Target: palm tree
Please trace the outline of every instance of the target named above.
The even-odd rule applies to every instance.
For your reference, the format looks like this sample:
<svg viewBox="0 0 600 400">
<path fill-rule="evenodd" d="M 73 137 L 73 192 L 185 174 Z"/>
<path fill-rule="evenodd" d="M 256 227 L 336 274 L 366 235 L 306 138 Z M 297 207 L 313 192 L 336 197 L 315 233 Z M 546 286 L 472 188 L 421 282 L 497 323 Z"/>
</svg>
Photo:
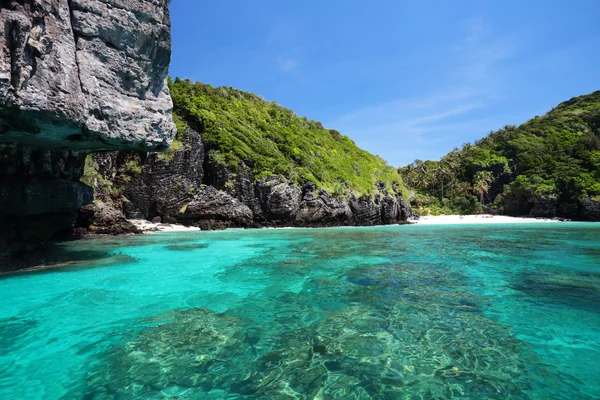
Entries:
<svg viewBox="0 0 600 400">
<path fill-rule="evenodd" d="M 473 190 L 480 198 L 481 203 L 483 206 L 483 196 L 488 193 L 492 179 L 492 175 L 490 171 L 478 171 L 475 175 L 473 182 Z"/>
<path fill-rule="evenodd" d="M 440 201 L 443 201 L 444 193 L 444 183 L 447 177 L 450 176 L 450 172 L 449 165 L 442 159 L 437 165 L 436 167 L 435 174 L 437 178 L 438 178 L 441 185 L 441 192 Z"/>
</svg>

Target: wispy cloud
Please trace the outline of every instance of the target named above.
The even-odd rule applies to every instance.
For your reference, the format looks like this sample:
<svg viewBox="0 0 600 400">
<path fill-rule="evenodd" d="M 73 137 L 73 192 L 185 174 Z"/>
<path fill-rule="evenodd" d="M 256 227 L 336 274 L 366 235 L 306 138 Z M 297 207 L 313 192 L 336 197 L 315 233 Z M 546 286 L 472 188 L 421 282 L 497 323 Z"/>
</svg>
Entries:
<svg viewBox="0 0 600 400">
<path fill-rule="evenodd" d="M 440 56 L 442 65 L 439 72 L 439 83 L 434 91 L 423 95 L 401 97 L 388 102 L 363 108 L 327 121 L 328 125 L 351 137 L 361 146 L 380 155 L 394 165 L 404 165 L 416 158 L 438 158 L 453 147 L 461 144 L 465 137 L 480 137 L 490 129 L 500 127 L 496 121 L 486 115 L 486 110 L 491 110 L 495 100 L 502 96 L 502 88 L 505 78 L 502 63 L 514 56 L 517 50 L 514 40 L 507 36 L 498 38 L 492 35 L 492 29 L 484 18 L 479 17 L 463 22 L 462 26 L 464 34 L 461 40 L 448 46 Z"/>
<path fill-rule="evenodd" d="M 281 56 L 277 57 L 277 63 L 278 69 L 282 72 L 286 73 L 291 71 L 297 68 L 299 64 L 298 60 L 297 59 L 293 57 L 292 57 Z"/>
</svg>

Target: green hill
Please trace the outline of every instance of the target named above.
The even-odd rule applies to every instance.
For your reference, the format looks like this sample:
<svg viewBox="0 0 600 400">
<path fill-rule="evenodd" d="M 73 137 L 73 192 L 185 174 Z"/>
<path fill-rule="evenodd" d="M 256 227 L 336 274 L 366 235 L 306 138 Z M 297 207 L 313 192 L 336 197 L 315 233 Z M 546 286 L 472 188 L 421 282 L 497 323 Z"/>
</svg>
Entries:
<svg viewBox="0 0 600 400">
<path fill-rule="evenodd" d="M 416 161 L 412 164 L 399 169 L 407 185 L 418 191 L 413 197 L 413 205 L 425 212 L 460 213 L 480 212 L 484 210 L 519 215 L 530 213 L 544 215 L 543 207 L 558 207 L 558 215 L 562 214 L 560 208 L 588 198 L 599 202 L 600 188 L 600 90 L 592 94 L 576 97 L 559 105 L 543 116 L 534 118 L 520 126 L 507 126 L 475 142 L 453 150 L 439 161 Z"/>
<path fill-rule="evenodd" d="M 252 160 L 254 176 L 258 178 L 273 175 L 279 175 L 297 184 L 309 181 L 335 195 L 341 195 L 351 191 L 357 195 L 373 194 L 376 190 L 376 181 L 382 181 L 387 189 L 399 192 L 404 189 L 400 175 L 396 169 L 388 165 L 384 160 L 357 147 L 351 139 L 334 130 L 324 128 L 321 123 L 296 116 L 294 112 L 275 103 L 267 101 L 256 95 L 231 88 L 213 86 L 177 78 L 169 84 L 174 104 L 174 113 L 180 132 L 187 123 L 201 133 L 209 162 L 219 164 L 235 174 L 240 160 Z M 172 147 L 177 148 L 177 140 Z"/>
</svg>

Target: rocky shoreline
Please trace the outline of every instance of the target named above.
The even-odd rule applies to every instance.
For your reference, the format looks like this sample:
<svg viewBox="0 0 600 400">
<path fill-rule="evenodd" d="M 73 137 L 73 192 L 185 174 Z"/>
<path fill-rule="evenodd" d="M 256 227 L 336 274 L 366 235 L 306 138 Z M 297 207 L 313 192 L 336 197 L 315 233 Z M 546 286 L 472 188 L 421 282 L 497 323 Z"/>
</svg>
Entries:
<svg viewBox="0 0 600 400">
<path fill-rule="evenodd" d="M 279 176 L 272 176 L 256 179 L 252 174 L 252 160 L 241 161 L 234 173 L 225 167 L 208 162 L 200 134 L 189 128 L 181 139 L 181 146 L 166 153 L 115 152 L 94 154 L 89 167 L 93 170 L 91 184 L 95 190 L 95 202 L 81 208 L 75 230 L 80 234 L 92 233 L 109 234 L 136 233 L 137 228 L 126 220 L 159 220 L 165 223 L 196 227 L 205 230 L 233 228 L 367 226 L 405 223 L 413 214 L 409 204 L 399 193 L 394 193 L 379 184 L 375 194 L 359 197 L 349 192 L 343 196 L 335 197 L 309 182 L 299 186 Z"/>
</svg>

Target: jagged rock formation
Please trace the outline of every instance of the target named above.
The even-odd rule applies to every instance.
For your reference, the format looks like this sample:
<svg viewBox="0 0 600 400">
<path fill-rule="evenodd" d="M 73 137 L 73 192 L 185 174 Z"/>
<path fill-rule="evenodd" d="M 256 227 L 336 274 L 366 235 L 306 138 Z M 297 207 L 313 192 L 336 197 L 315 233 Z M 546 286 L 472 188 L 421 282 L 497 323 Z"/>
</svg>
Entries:
<svg viewBox="0 0 600 400">
<path fill-rule="evenodd" d="M 504 200 L 504 214 L 519 217 L 525 216 L 535 218 L 563 218 L 578 221 L 596 222 L 600 220 L 600 203 L 588 198 L 575 202 L 561 202 L 556 199 L 551 199 L 540 197 L 532 199 L 521 197 L 513 197 Z"/>
<path fill-rule="evenodd" d="M 171 116 L 172 104 L 165 81 L 170 60 L 170 23 L 166 0 L 131 0 L 126 2 L 117 0 L 78 1 L 72 0 L 2 1 L 0 20 L 4 33 L 0 38 L 0 143 L 23 143 L 37 148 L 44 147 L 92 150 L 115 150 L 123 148 L 138 148 L 147 150 L 167 148 L 174 133 L 174 126 Z"/>
<path fill-rule="evenodd" d="M 98 177 L 92 182 L 96 188 L 96 196 L 103 203 L 113 203 L 128 218 L 142 218 L 150 220 L 159 216 L 163 222 L 197 226 L 203 229 L 219 229 L 231 227 L 272 227 L 295 226 L 318 227 L 351 225 L 362 226 L 403 223 L 412 215 L 410 207 L 400 196 L 390 194 L 382 184 L 373 198 L 358 198 L 351 194 L 341 198 L 332 197 L 324 190 L 318 190 L 314 184 L 308 182 L 301 187 L 275 176 L 263 178 L 256 180 L 252 173 L 251 160 L 240 161 L 235 176 L 235 186 L 231 187 L 216 177 L 230 175 L 229 171 L 219 169 L 224 167 L 211 163 L 204 154 L 204 148 L 199 133 L 189 128 L 180 139 L 180 146 L 164 154 L 154 153 L 119 152 L 94 155 L 92 165 Z"/>
<path fill-rule="evenodd" d="M 594 201 L 590 199 L 584 199 L 579 202 L 580 208 L 579 215 L 582 220 L 600 222 L 600 203 Z"/>
<path fill-rule="evenodd" d="M 161 150 L 168 147 L 175 133 L 175 127 L 171 116 L 172 105 L 166 81 L 170 59 L 170 26 L 167 0 L 100 0 L 86 1 L 64 0 L 7 0 L 0 3 L 0 77 L 0 246 L 40 242 L 71 226 L 78 208 L 92 200 L 92 189 L 80 183 L 85 155 L 90 152 L 122 149 Z M 0 255 L 7 252 L 5 246 Z"/>
</svg>

